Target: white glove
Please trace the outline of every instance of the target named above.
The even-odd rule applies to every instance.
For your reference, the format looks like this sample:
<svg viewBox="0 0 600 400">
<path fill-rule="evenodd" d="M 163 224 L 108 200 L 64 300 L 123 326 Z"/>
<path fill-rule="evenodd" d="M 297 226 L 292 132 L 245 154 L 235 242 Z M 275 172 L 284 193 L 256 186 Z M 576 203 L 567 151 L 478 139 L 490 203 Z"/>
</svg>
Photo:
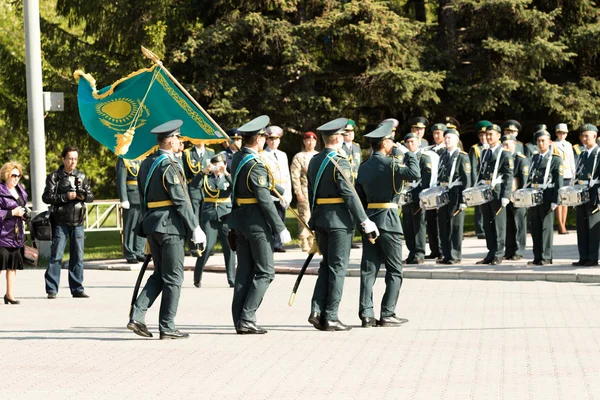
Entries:
<svg viewBox="0 0 600 400">
<path fill-rule="evenodd" d="M 460 203 L 459 205 L 459 209 L 462 211 L 466 209 L 467 207 L 467 205 L 463 203 Z"/>
<path fill-rule="evenodd" d="M 503 198 L 502 197 L 501 202 L 502 207 L 506 207 L 510 202 L 511 201 L 507 198 Z"/>
<path fill-rule="evenodd" d="M 193 230 L 192 241 L 196 244 L 200 244 L 205 245 L 206 241 L 206 237 L 204 232 L 203 231 L 200 226 L 198 226 Z"/>
<path fill-rule="evenodd" d="M 126 210 L 130 209 L 130 202 L 128 201 L 124 201 L 119 204 L 121 204 L 121 208 Z"/>
<path fill-rule="evenodd" d="M 283 201 L 280 200 L 280 205 L 283 209 L 287 209 L 289 206 L 289 204 L 287 202 Z"/>
<path fill-rule="evenodd" d="M 367 219 L 361 223 L 362 229 L 363 227 L 364 232 L 368 234 L 372 232 L 375 232 L 377 236 L 379 236 L 379 232 L 377 227 L 376 224 L 369 219 Z"/>
<path fill-rule="evenodd" d="M 286 227 L 286 229 L 285 229 L 279 233 L 279 237 L 282 244 L 288 243 L 292 241 L 292 240 L 290 232 L 289 232 Z"/>
<path fill-rule="evenodd" d="M 554 211 L 557 207 L 557 203 L 551 203 L 550 207 L 551 211 Z"/>
<path fill-rule="evenodd" d="M 424 204 L 423 200 L 419 200 L 419 205 L 422 210 L 425 210 L 425 202 Z"/>
</svg>

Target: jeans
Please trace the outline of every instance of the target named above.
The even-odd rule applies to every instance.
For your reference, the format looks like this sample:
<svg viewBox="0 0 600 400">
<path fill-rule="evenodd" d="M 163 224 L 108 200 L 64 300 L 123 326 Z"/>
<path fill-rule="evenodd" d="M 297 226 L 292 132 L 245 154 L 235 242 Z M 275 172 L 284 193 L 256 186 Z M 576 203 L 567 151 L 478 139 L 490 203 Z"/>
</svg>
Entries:
<svg viewBox="0 0 600 400">
<path fill-rule="evenodd" d="M 50 262 L 45 274 L 45 284 L 47 293 L 58 293 L 60 282 L 60 277 L 63 255 L 67 240 L 68 238 L 70 242 L 70 252 L 68 268 L 69 270 L 69 286 L 72 294 L 83 292 L 83 260 L 84 238 L 84 230 L 82 225 L 73 227 L 64 225 L 55 225 L 53 228 L 53 235 Z"/>
</svg>

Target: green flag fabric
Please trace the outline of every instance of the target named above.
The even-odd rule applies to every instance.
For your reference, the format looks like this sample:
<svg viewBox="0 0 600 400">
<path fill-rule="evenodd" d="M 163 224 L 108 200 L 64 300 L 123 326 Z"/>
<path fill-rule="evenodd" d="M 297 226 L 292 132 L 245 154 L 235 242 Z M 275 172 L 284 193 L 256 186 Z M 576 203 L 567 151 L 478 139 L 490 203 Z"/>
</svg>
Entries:
<svg viewBox="0 0 600 400">
<path fill-rule="evenodd" d="M 78 84 L 78 103 L 81 120 L 88 133 L 96 140 L 113 151 L 116 155 L 128 159 L 134 159 L 145 155 L 154 150 L 157 143 L 156 135 L 149 133 L 153 128 L 169 120 L 182 119 L 181 136 L 195 143 L 202 141 L 208 143 L 223 142 L 225 138 L 218 126 L 210 121 L 204 113 L 185 96 L 158 64 L 150 68 L 137 71 L 107 87 L 96 91 L 96 81 L 92 76 L 80 70 L 75 71 L 74 76 Z"/>
</svg>

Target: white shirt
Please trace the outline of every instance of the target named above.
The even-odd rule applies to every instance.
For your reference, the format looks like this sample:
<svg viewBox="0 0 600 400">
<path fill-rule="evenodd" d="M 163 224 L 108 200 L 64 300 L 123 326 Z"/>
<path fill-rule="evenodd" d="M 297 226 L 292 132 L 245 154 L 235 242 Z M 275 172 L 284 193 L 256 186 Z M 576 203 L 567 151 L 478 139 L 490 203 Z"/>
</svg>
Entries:
<svg viewBox="0 0 600 400">
<path fill-rule="evenodd" d="M 560 141 L 553 141 L 557 149 L 561 155 L 563 161 L 564 171 L 564 179 L 571 179 L 575 177 L 576 171 L 576 167 L 574 154 L 572 144 L 565 140 Z"/>
<path fill-rule="evenodd" d="M 292 189 L 290 172 L 288 159 L 286 153 L 277 149 L 273 150 L 267 147 L 264 151 L 260 153 L 262 158 L 268 166 L 272 173 L 276 184 L 284 188 L 284 193 L 282 196 L 287 203 L 290 204 L 292 200 Z M 276 197 L 272 196 L 274 202 L 280 200 Z"/>
</svg>

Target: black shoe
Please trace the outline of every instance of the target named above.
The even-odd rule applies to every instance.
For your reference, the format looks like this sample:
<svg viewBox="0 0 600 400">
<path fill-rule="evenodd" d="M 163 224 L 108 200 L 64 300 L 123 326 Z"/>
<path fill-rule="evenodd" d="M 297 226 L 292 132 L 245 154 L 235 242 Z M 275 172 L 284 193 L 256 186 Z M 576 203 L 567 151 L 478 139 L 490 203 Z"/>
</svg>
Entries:
<svg viewBox="0 0 600 400">
<path fill-rule="evenodd" d="M 477 239 L 485 239 L 485 234 L 477 234 Z"/>
<path fill-rule="evenodd" d="M 286 253 L 286 250 L 285 249 L 280 247 L 276 247 L 275 249 L 274 247 L 274 252 L 279 253 Z"/>
<path fill-rule="evenodd" d="M 145 256 L 136 256 L 136 259 L 140 262 L 144 262 L 145 260 Z"/>
<path fill-rule="evenodd" d="M 552 259 L 548 260 L 541 260 L 541 265 L 552 265 L 553 263 Z"/>
<path fill-rule="evenodd" d="M 431 254 L 424 257 L 426 259 L 438 259 L 442 257 L 442 255 L 438 253 L 438 254 L 431 253 Z"/>
<path fill-rule="evenodd" d="M 535 260 L 527 262 L 527 265 L 543 265 L 542 262 L 542 260 Z"/>
<path fill-rule="evenodd" d="M 128 329 L 133 331 L 136 334 L 143 337 L 149 337 L 147 338 L 153 337 L 152 333 L 147 329 L 146 325 L 140 322 L 131 319 L 127 325 Z M 162 331 L 161 334 L 162 336 Z"/>
<path fill-rule="evenodd" d="M 6 294 L 3 299 L 4 300 L 4 304 L 8 304 L 15 305 L 20 304 L 20 301 L 15 299 L 9 299 Z"/>
<path fill-rule="evenodd" d="M 386 317 L 382 317 L 380 318 L 378 326 L 385 327 L 396 327 L 408 322 L 408 319 L 401 318 L 397 317 L 394 313 L 394 315 Z"/>
<path fill-rule="evenodd" d="M 234 283 L 229 283 L 229 287 L 232 288 L 234 288 L 235 284 L 234 286 Z"/>
<path fill-rule="evenodd" d="M 449 264 L 449 260 L 444 258 L 445 259 L 439 259 L 434 262 L 437 264 Z"/>
<path fill-rule="evenodd" d="M 491 264 L 491 263 L 493 259 L 485 258 L 484 259 L 476 262 L 476 264 Z"/>
<path fill-rule="evenodd" d="M 341 321 L 337 320 L 325 320 L 323 324 L 324 330 L 327 331 L 348 331 L 352 329 L 351 327 L 344 324 Z"/>
<path fill-rule="evenodd" d="M 503 259 L 498 257 L 494 257 L 496 258 L 493 258 L 489 264 L 492 265 L 497 265 L 502 263 Z"/>
<path fill-rule="evenodd" d="M 239 334 L 266 334 L 267 332 L 266 330 L 256 325 L 254 322 L 242 320 L 239 320 L 237 324 L 236 325 L 236 332 Z"/>
<path fill-rule="evenodd" d="M 136 259 L 128 259 L 126 260 L 128 264 L 137 264 L 140 262 Z"/>
<path fill-rule="evenodd" d="M 583 265 L 587 267 L 590 266 L 599 266 L 598 261 L 588 261 Z"/>
<path fill-rule="evenodd" d="M 88 295 L 83 291 L 79 292 L 72 293 L 72 297 L 75 298 L 89 298 L 90 296 Z"/>
<path fill-rule="evenodd" d="M 404 261 L 403 259 L 403 264 L 408 265 L 414 265 L 418 263 L 417 259 L 405 259 Z"/>
<path fill-rule="evenodd" d="M 199 281 L 194 281 L 193 284 L 196 288 L 200 288 L 201 286 L 201 282 Z"/>
<path fill-rule="evenodd" d="M 358 243 L 352 243 L 351 246 L 352 249 L 359 249 L 360 247 Z"/>
<path fill-rule="evenodd" d="M 586 261 L 578 260 L 580 261 L 574 262 L 573 261 L 572 266 L 586 266 L 584 265 L 588 262 Z"/>
<path fill-rule="evenodd" d="M 361 317 L 361 326 L 364 328 L 374 327 L 377 326 L 378 322 L 378 320 L 372 317 Z"/>
<path fill-rule="evenodd" d="M 47 296 L 48 299 L 55 299 L 57 298 L 57 294 L 55 293 L 48 293 Z"/>
<path fill-rule="evenodd" d="M 160 338 L 161 340 L 170 339 L 185 339 L 189 338 L 189 334 L 187 333 L 180 332 L 179 330 L 174 330 L 176 331 L 168 332 L 160 332 Z"/>
<path fill-rule="evenodd" d="M 506 260 L 517 261 L 522 259 L 523 257 L 519 255 L 511 255 L 513 256 L 505 257 L 503 258 Z"/>
<path fill-rule="evenodd" d="M 462 263 L 461 262 L 461 260 L 457 259 L 450 259 L 446 261 L 446 264 L 450 265 L 454 265 Z"/>
<path fill-rule="evenodd" d="M 320 313 L 315 312 L 311 312 L 310 316 L 309 314 L 308 322 L 312 324 L 316 329 L 320 330 L 324 330 L 324 328 L 321 321 L 321 317 Z"/>
</svg>

